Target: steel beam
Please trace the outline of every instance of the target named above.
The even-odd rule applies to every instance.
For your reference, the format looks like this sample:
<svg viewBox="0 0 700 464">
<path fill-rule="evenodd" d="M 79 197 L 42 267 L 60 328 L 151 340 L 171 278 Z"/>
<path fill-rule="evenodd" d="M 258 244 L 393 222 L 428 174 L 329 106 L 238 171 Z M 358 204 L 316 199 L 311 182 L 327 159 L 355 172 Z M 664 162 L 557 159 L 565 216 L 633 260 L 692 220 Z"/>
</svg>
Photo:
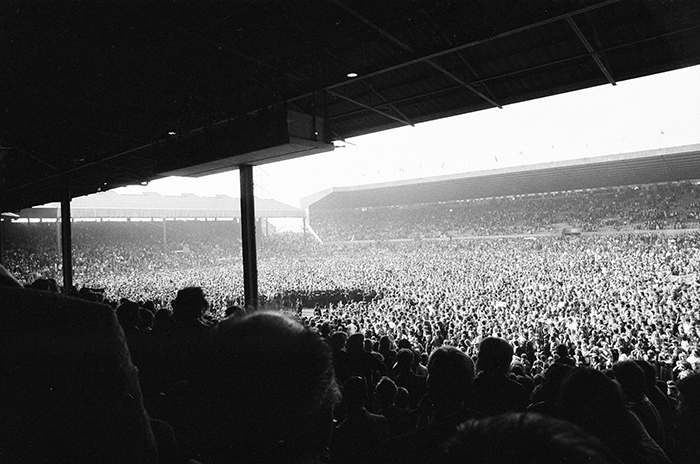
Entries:
<svg viewBox="0 0 700 464">
<path fill-rule="evenodd" d="M 242 250 L 244 277 L 244 284 L 245 306 L 252 309 L 257 308 L 258 302 L 258 296 L 256 234 L 254 195 L 253 168 L 252 165 L 239 165 L 240 181 L 241 207 L 241 224 Z"/>
<path fill-rule="evenodd" d="M 329 0 L 334 4 L 346 11 L 360 21 L 376 31 L 393 43 L 408 52 L 415 55 L 414 49 L 391 34 L 361 15 L 345 5 L 338 0 Z M 502 108 L 502 106 L 447 70 L 435 62 L 431 59 L 426 59 L 425 62 L 449 78 L 457 82 L 471 92 L 481 98 L 498 108 Z"/>
<path fill-rule="evenodd" d="M 68 293 L 72 290 L 73 284 L 72 240 L 71 229 L 71 221 L 70 200 L 71 202 L 70 189 L 65 178 L 63 182 L 61 205 L 61 239 L 63 282 L 63 292 Z"/>
<path fill-rule="evenodd" d="M 566 20 L 586 49 L 608 81 L 614 86 L 616 83 L 614 79 L 600 58 L 574 20 L 570 15 Z"/>
<path fill-rule="evenodd" d="M 396 121 L 406 125 L 414 126 L 414 124 L 408 120 L 405 120 L 365 104 L 357 101 L 353 99 L 337 93 L 333 91 L 329 91 L 327 92 L 339 98 L 347 101 L 356 105 L 364 108 Z"/>
<path fill-rule="evenodd" d="M 353 80 L 366 79 L 410 66 L 456 52 L 477 46 L 487 42 L 517 34 L 529 30 L 559 21 L 573 16 L 578 15 L 620 2 L 622 0 L 608 0 L 582 8 L 569 13 L 556 16 L 524 26 L 517 28 L 483 39 L 456 46 L 421 57 L 416 58 L 384 68 L 359 76 L 351 80 L 347 80 L 331 84 L 316 91 L 325 91 L 349 85 Z M 311 93 L 305 93 L 289 99 L 288 102 L 310 97 Z"/>
</svg>

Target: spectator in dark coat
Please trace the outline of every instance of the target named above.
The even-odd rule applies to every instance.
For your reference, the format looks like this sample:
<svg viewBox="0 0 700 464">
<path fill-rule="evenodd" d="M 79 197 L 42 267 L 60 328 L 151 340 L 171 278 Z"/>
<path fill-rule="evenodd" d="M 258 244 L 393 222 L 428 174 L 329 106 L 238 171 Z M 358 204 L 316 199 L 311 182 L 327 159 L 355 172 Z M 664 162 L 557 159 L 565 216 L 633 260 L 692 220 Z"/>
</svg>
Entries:
<svg viewBox="0 0 700 464">
<path fill-rule="evenodd" d="M 656 369 L 650 362 L 643 360 L 634 360 L 644 371 L 647 388 L 647 396 L 654 405 L 661 416 L 665 433 L 665 441 L 664 450 L 672 459 L 675 454 L 674 434 L 673 434 L 675 419 L 675 409 L 671 404 L 667 395 L 657 385 L 657 380 Z M 663 389 L 666 390 L 666 384 Z"/>
<path fill-rule="evenodd" d="M 389 436 L 389 427 L 387 419 L 381 415 L 373 414 L 367 411 L 364 406 L 368 398 L 368 387 L 364 378 L 355 376 L 348 379 L 343 386 L 343 394 L 345 403 L 347 407 L 347 418 L 337 426 L 333 432 L 330 447 L 331 463 L 353 463 L 361 464 L 373 461 L 377 453 L 380 444 L 384 442 Z"/>
<path fill-rule="evenodd" d="M 556 353 L 555 362 L 556 363 L 564 364 L 569 366 L 576 367 L 576 362 L 570 355 L 570 351 L 566 343 L 557 345 L 555 353 Z"/>
<path fill-rule="evenodd" d="M 532 403 L 527 410 L 529 412 L 535 412 L 552 417 L 556 417 L 556 402 L 558 398 L 561 384 L 566 375 L 574 368 L 569 365 L 560 363 L 554 363 L 545 371 L 542 383 L 536 387 L 532 394 Z"/>
<path fill-rule="evenodd" d="M 350 377 L 357 376 L 364 377 L 367 383 L 373 387 L 375 382 L 380 378 L 387 373 L 387 369 L 383 362 L 373 355 L 364 349 L 364 336 L 360 333 L 355 333 L 348 338 L 346 345 L 346 349 L 345 356 L 340 357 L 336 363 L 336 371 L 339 381 L 343 382 L 347 381 Z"/>
<path fill-rule="evenodd" d="M 385 376 L 378 383 L 375 389 L 375 398 L 377 405 L 377 413 L 387 418 L 389 429 L 390 436 L 400 435 L 409 431 L 410 427 L 409 416 L 409 410 L 398 408 L 394 402 L 397 392 L 397 388 L 394 382 L 389 378 Z"/>
<path fill-rule="evenodd" d="M 671 464 L 670 460 L 656 442 L 651 438 L 638 418 L 626 407 L 618 384 L 602 372 L 591 368 L 579 367 L 568 374 L 562 384 L 557 407 L 559 417 L 579 426 L 605 443 L 621 462 L 628 464 Z"/>
<path fill-rule="evenodd" d="M 523 386 L 508 377 L 513 354 L 513 348 L 506 340 L 494 337 L 488 337 L 481 342 L 477 358 L 477 368 L 478 374 L 467 396 L 466 407 L 480 412 L 486 415 L 495 415 L 510 412 L 523 412 L 530 403 L 529 396 Z"/>
<path fill-rule="evenodd" d="M 50 292 L 13 287 L 0 286 L 0 412 L 0 461 L 10 463 L 40 463 L 53 462 L 90 463 L 155 463 L 159 460 L 156 444 L 148 416 L 143 406 L 137 371 L 132 363 L 122 330 L 118 324 L 114 310 L 108 306 Z M 169 452 L 162 448 L 161 453 L 165 456 Z"/>
<path fill-rule="evenodd" d="M 297 463 L 316 462 L 325 454 L 333 427 L 333 409 L 339 398 L 339 391 L 334 376 L 330 346 L 316 333 L 278 312 L 257 311 L 238 318 L 226 319 L 219 324 L 214 341 L 211 359 L 202 375 L 190 380 L 180 396 L 175 412 L 179 422 L 172 425 L 191 440 L 187 445 L 197 452 L 189 454 L 206 464 L 231 463 Z"/>
<path fill-rule="evenodd" d="M 466 408 L 464 404 L 465 396 L 474 378 L 474 364 L 471 358 L 455 347 L 444 346 L 433 351 L 428 362 L 428 393 L 422 401 L 419 410 L 422 426 L 406 434 L 389 440 L 382 447 L 378 461 L 406 464 L 415 463 L 425 464 L 442 462 L 441 444 L 453 434 L 458 424 L 468 419 L 481 417 L 480 413 Z"/>
<path fill-rule="evenodd" d="M 647 391 L 647 386 L 643 369 L 634 361 L 628 360 L 618 362 L 613 365 L 613 369 L 616 379 L 620 385 L 626 405 L 632 410 L 641 421 L 647 432 L 656 443 L 663 448 L 665 448 L 665 432 L 661 416 L 656 408 L 646 395 Z"/>
<path fill-rule="evenodd" d="M 677 420 L 675 432 L 676 444 L 676 464 L 688 464 L 700 462 L 700 374 L 695 373 L 688 376 L 680 381 L 678 385 L 679 395 L 679 412 Z"/>
<path fill-rule="evenodd" d="M 415 409 L 427 390 L 426 378 L 415 374 L 412 369 L 415 355 L 413 351 L 404 347 L 397 354 L 396 359 L 396 363 L 393 370 L 395 376 L 394 380 L 397 386 L 405 388 L 409 393 L 409 409 Z"/>
</svg>

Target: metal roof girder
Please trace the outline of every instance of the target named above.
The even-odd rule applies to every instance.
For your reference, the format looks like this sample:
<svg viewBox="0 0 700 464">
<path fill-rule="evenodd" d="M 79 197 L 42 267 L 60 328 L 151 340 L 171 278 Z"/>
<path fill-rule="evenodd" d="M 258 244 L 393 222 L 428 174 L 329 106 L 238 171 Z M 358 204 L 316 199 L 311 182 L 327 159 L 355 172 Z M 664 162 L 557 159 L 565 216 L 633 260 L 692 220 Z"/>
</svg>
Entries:
<svg viewBox="0 0 700 464">
<path fill-rule="evenodd" d="M 607 68 L 603 63 L 598 54 L 593 48 L 588 40 L 578 26 L 574 20 L 572 16 L 567 16 L 566 20 L 588 52 L 595 62 L 610 84 L 614 86 L 617 84 L 615 80 Z"/>
<path fill-rule="evenodd" d="M 380 110 L 375 107 L 368 105 L 343 95 L 331 90 L 326 90 L 326 92 L 336 97 L 347 101 L 351 103 L 369 110 L 393 120 L 399 122 L 404 125 L 408 125 L 414 127 L 414 124 L 409 120 L 400 118 L 393 115 L 384 111 Z"/>
<path fill-rule="evenodd" d="M 524 26 L 507 31 L 485 39 L 476 40 L 468 43 L 459 45 L 424 56 L 416 58 L 380 69 L 355 78 L 357 80 L 365 79 L 390 72 L 419 63 L 434 59 L 441 56 L 474 47 L 489 41 L 495 40 L 522 32 L 561 20 L 571 16 L 578 15 L 620 2 L 622 0 L 604 0 L 599 3 L 594 4 L 565 14 L 546 19 Z M 318 90 L 330 90 L 348 85 L 349 81 L 341 81 L 327 86 Z M 311 94 L 303 94 L 289 99 L 292 100 L 307 98 Z"/>
<path fill-rule="evenodd" d="M 415 55 L 414 49 L 377 25 L 337 0 L 328 0 L 344 10 L 363 23 L 367 25 L 394 44 L 413 55 Z M 438 64 L 432 59 L 426 59 L 425 62 L 443 74 L 461 85 L 474 94 L 496 107 L 503 109 L 501 105 L 475 88 L 453 74 Z"/>
</svg>

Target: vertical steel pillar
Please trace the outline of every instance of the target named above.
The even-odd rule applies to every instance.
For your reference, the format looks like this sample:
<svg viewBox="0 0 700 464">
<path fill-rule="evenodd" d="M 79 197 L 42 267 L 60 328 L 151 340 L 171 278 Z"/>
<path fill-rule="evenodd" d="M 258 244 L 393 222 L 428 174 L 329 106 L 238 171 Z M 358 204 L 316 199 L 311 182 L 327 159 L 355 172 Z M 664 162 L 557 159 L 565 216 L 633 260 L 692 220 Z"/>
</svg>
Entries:
<svg viewBox="0 0 700 464">
<path fill-rule="evenodd" d="M 241 207 L 241 226 L 242 248 L 244 275 L 244 284 L 245 304 L 247 308 L 256 308 L 258 303 L 258 295 L 256 237 L 256 230 L 254 198 L 253 171 L 253 167 L 249 165 L 239 165 L 240 177 Z"/>
<path fill-rule="evenodd" d="M 3 243 L 2 245 L 3 239 L 3 228 L 5 221 L 5 220 L 1 215 L 0 218 L 0 265 L 4 265 L 3 258 Z"/>
<path fill-rule="evenodd" d="M 56 216 L 55 224 L 56 226 L 56 252 L 57 260 L 62 254 L 61 228 L 61 205 L 59 204 L 55 212 Z"/>
<path fill-rule="evenodd" d="M 70 292 L 73 286 L 72 246 L 70 202 L 71 200 L 69 186 L 64 181 L 64 186 L 62 191 L 61 206 L 61 232 L 63 275 L 63 292 L 66 293 Z"/>
</svg>

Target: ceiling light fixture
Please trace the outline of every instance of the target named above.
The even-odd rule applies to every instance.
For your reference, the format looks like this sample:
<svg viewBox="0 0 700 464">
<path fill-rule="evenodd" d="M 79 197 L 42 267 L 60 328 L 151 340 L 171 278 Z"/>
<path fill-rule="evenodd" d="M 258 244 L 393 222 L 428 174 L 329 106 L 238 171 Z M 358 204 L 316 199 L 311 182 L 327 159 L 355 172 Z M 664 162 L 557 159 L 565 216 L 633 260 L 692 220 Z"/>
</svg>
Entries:
<svg viewBox="0 0 700 464">
<path fill-rule="evenodd" d="M 353 78 L 358 77 L 358 74 L 354 72 L 351 72 L 347 74 L 348 79 L 349 78 Z"/>
</svg>

